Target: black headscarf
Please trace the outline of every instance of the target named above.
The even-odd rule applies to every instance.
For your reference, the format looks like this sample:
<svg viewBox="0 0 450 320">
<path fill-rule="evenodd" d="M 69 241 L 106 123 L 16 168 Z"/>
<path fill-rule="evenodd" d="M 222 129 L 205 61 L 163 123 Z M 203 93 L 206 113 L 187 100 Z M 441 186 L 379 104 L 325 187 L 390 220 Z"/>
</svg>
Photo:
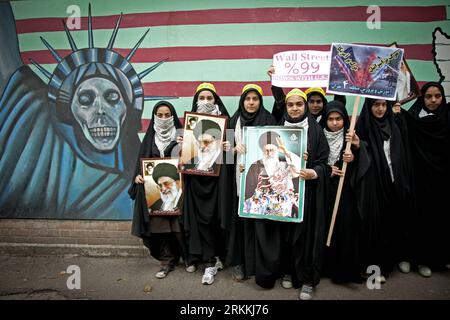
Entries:
<svg viewBox="0 0 450 320">
<path fill-rule="evenodd" d="M 387 100 L 387 108 L 384 116 L 380 120 L 373 115 L 371 110 L 373 105 L 376 101 L 376 99 L 366 98 L 356 126 L 356 131 L 360 139 L 361 139 L 367 142 L 371 151 L 371 156 L 375 164 L 377 173 L 381 181 L 381 186 L 388 186 L 392 185 L 390 172 L 384 151 L 384 141 L 388 140 L 391 136 L 392 132 L 391 132 L 393 120 L 392 115 L 392 103 Z M 383 189 L 386 193 L 390 190 Z M 393 147 L 391 143 L 391 151 Z"/>
<path fill-rule="evenodd" d="M 392 180 L 384 151 L 384 141 L 390 139 L 391 163 L 395 182 L 395 186 L 398 196 L 406 198 L 411 194 L 412 190 L 411 178 L 412 172 L 410 154 L 406 130 L 400 122 L 395 122 L 392 111 L 392 102 L 387 101 L 387 107 L 385 115 L 380 120 L 372 115 L 371 108 L 377 99 L 366 98 L 361 112 L 356 125 L 356 131 L 360 139 L 368 143 L 368 150 L 379 180 L 380 192 L 385 201 L 389 201 L 390 197 L 389 188 L 392 184 Z"/>
<path fill-rule="evenodd" d="M 335 112 L 339 113 L 342 117 L 344 121 L 344 132 L 348 132 L 347 131 L 350 126 L 350 121 L 347 110 L 346 111 L 345 105 L 340 101 L 334 100 L 330 102 L 324 107 L 323 115 L 319 123 L 321 126 L 329 131 L 332 131 L 328 128 L 327 123 L 327 119 L 331 112 Z"/>
<path fill-rule="evenodd" d="M 241 127 L 246 126 L 253 126 L 272 125 L 276 124 L 274 117 L 266 110 L 263 104 L 263 98 L 261 94 L 257 90 L 253 88 L 249 88 L 241 94 L 238 109 L 235 113 L 230 120 L 229 124 L 229 128 L 234 129 L 236 126 L 238 119 L 240 118 Z M 260 106 L 257 111 L 253 113 L 249 113 L 245 110 L 244 106 L 244 102 L 247 95 L 251 91 L 255 92 L 258 96 L 260 101 Z"/>
<path fill-rule="evenodd" d="M 350 120 L 346 109 L 343 103 L 335 100 L 330 102 L 324 107 L 321 120 L 319 121 L 319 125 L 327 131 L 331 132 L 327 125 L 327 120 L 331 112 L 335 112 L 339 113 L 342 117 L 344 121 L 343 131 L 343 135 L 342 137 L 343 141 L 341 150 L 339 150 L 338 166 L 340 167 L 342 164 L 342 159 L 343 151 L 346 147 L 345 140 L 345 135 L 350 126 Z M 330 152 L 331 154 L 331 149 Z"/>
<path fill-rule="evenodd" d="M 430 165 L 440 161 L 436 157 L 438 153 L 442 155 L 437 157 L 441 159 L 441 163 L 445 162 L 442 157 L 448 156 L 450 136 L 450 117 L 449 106 L 447 105 L 443 87 L 439 83 L 433 82 L 429 82 L 424 85 L 421 90 L 421 95 L 409 110 L 408 112 L 403 112 L 406 116 L 408 127 L 408 131 L 411 136 L 411 141 L 415 141 L 411 147 L 416 150 L 421 158 Z M 434 115 L 427 116 L 422 118 L 417 117 L 421 110 L 430 111 L 425 107 L 424 96 L 429 87 L 437 87 L 440 91 L 442 95 L 442 101 L 439 107 L 434 111 Z M 437 168 L 435 170 L 441 170 Z"/>
<path fill-rule="evenodd" d="M 408 126 L 408 131 L 414 144 L 410 146 L 421 160 L 432 166 L 431 170 L 443 171 L 437 163 L 445 163 L 449 153 L 450 133 L 450 116 L 449 107 L 446 103 L 445 93 L 442 85 L 436 82 L 428 82 L 421 89 L 421 94 L 416 101 L 407 112 L 402 112 L 406 118 Z M 424 98 L 426 91 L 431 87 L 437 87 L 440 91 L 442 95 L 442 101 L 439 107 L 433 111 L 433 114 L 419 119 L 419 114 L 422 109 L 428 112 L 432 112 L 425 106 Z"/>
<path fill-rule="evenodd" d="M 429 149 L 439 145 L 441 149 L 436 148 L 430 153 L 446 153 L 446 148 L 443 146 L 449 146 L 450 136 L 450 117 L 449 106 L 447 105 L 443 87 L 439 83 L 433 82 L 428 82 L 421 89 L 421 95 L 409 110 L 408 112 L 403 112 L 406 116 L 408 127 L 408 131 L 411 136 L 412 141 L 416 141 L 412 147 L 414 149 L 419 147 L 424 149 L 418 151 L 424 159 L 423 160 L 431 164 L 434 162 L 429 153 Z M 418 115 L 422 109 L 428 112 L 431 112 L 425 107 L 424 96 L 429 87 L 437 87 L 440 91 L 442 95 L 442 101 L 439 107 L 433 112 L 435 114 L 420 118 Z"/>
<path fill-rule="evenodd" d="M 224 105 L 219 95 L 215 92 L 209 89 L 205 88 L 200 90 L 194 95 L 192 105 L 191 112 L 197 112 L 197 103 L 199 94 L 203 91 L 208 91 L 212 93 L 214 97 L 215 101 L 215 104 L 218 106 L 221 113 L 221 116 L 227 116 L 229 119 L 229 114 Z"/>
<path fill-rule="evenodd" d="M 326 98 L 323 94 L 318 91 L 312 91 L 307 94 L 307 98 L 308 100 L 311 96 L 316 95 L 320 96 L 323 102 L 324 106 L 328 103 L 328 102 Z"/>
<path fill-rule="evenodd" d="M 421 89 L 421 94 L 416 101 L 411 107 L 409 110 L 409 113 L 414 116 L 418 118 L 419 113 L 422 109 L 429 113 L 433 113 L 434 115 L 438 115 L 442 113 L 443 111 L 445 114 L 446 105 L 446 99 L 443 87 L 440 83 L 434 82 L 429 82 L 425 84 L 424 84 L 422 88 Z M 442 95 L 442 101 L 440 105 L 436 110 L 432 111 L 428 109 L 425 105 L 424 99 L 426 91 L 431 87 L 435 87 L 439 89 Z"/>
<path fill-rule="evenodd" d="M 320 116 L 321 115 L 323 115 L 325 107 L 326 106 L 328 102 L 325 96 L 321 93 L 317 91 L 312 91 L 307 94 L 307 99 L 309 100 L 311 96 L 317 95 L 318 96 L 321 98 L 323 104 L 323 108 L 322 109 L 317 115 L 313 115 L 314 118 L 316 118 Z"/>
<path fill-rule="evenodd" d="M 392 102 L 386 100 L 387 108 L 385 113 L 382 118 L 377 118 L 373 115 L 371 110 L 374 103 L 378 100 L 384 100 L 382 99 L 376 99 L 366 98 L 363 106 L 362 110 L 358 119 L 357 128 L 358 134 L 360 138 L 366 141 L 370 140 L 371 134 L 375 138 L 380 138 L 384 141 L 389 139 L 392 133 L 391 126 L 393 121 L 392 114 Z"/>
</svg>

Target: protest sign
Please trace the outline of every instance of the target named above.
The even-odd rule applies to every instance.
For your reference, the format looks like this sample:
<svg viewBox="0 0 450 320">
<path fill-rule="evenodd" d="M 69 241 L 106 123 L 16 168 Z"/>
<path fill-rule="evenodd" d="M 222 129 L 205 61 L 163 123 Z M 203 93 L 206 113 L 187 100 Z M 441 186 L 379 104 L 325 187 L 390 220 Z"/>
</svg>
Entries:
<svg viewBox="0 0 450 320">
<path fill-rule="evenodd" d="M 280 87 L 298 88 L 313 87 L 324 87 L 328 84 L 329 70 L 330 56 L 328 51 L 314 51 L 309 50 L 305 51 L 288 51 L 276 53 L 273 57 L 273 65 L 275 69 L 275 73 L 272 76 L 272 85 Z"/>
<path fill-rule="evenodd" d="M 403 49 L 395 48 L 373 46 L 333 43 L 331 47 L 331 57 L 329 81 L 327 89 L 327 93 L 347 95 L 358 95 L 371 98 L 380 98 L 388 100 L 395 100 L 397 84 L 399 74 L 400 64 L 403 58 Z"/>
</svg>

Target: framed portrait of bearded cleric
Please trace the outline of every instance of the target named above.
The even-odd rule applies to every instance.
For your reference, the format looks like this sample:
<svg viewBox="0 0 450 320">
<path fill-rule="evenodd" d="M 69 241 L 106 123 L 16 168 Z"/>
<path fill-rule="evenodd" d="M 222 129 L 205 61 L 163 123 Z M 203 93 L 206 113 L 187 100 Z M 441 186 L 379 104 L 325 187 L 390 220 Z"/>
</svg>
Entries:
<svg viewBox="0 0 450 320">
<path fill-rule="evenodd" d="M 222 144 L 224 140 L 227 122 L 227 118 L 223 116 L 216 116 L 203 114 L 199 113 L 185 112 L 183 142 L 181 151 L 179 169 L 181 173 L 186 174 L 214 176 L 218 176 L 220 172 L 220 166 L 223 162 L 223 149 Z"/>
<path fill-rule="evenodd" d="M 249 218 L 256 218 L 292 222 L 303 222 L 304 192 L 304 180 L 299 178 L 300 170 L 306 166 L 302 154 L 306 151 L 307 131 L 301 128 L 283 127 L 268 127 L 244 127 L 244 142 L 246 146 L 246 154 L 242 158 L 243 163 L 237 165 L 241 167 L 239 198 L 239 216 Z"/>
<path fill-rule="evenodd" d="M 145 196 L 149 215 L 154 216 L 174 216 L 181 215 L 182 192 L 181 177 L 180 173 L 178 171 L 178 159 L 174 158 L 141 158 L 141 165 L 144 182 Z"/>
</svg>

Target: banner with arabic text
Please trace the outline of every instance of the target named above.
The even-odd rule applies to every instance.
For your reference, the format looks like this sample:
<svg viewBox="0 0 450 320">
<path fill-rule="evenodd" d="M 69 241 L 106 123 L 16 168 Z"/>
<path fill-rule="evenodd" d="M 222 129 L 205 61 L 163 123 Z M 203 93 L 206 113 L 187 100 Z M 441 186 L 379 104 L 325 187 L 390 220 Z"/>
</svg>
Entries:
<svg viewBox="0 0 450 320">
<path fill-rule="evenodd" d="M 329 82 L 327 92 L 328 93 L 347 95 L 358 95 L 371 98 L 380 98 L 388 100 L 395 100 L 397 84 L 399 74 L 400 64 L 403 58 L 403 49 L 386 47 L 348 44 L 338 43 L 333 43 L 331 47 L 331 58 Z"/>
</svg>

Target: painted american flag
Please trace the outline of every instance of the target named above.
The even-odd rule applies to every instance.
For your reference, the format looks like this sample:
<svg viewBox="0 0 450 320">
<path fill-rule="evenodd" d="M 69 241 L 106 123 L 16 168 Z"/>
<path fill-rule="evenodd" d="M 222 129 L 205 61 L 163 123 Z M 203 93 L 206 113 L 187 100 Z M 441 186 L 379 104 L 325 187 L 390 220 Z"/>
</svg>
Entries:
<svg viewBox="0 0 450 320">
<path fill-rule="evenodd" d="M 396 41 L 398 46 L 405 49 L 405 58 L 420 86 L 424 82 L 441 79 L 433 62 L 433 31 L 438 28 L 450 35 L 450 7 L 447 0 L 436 0 L 424 1 L 410 0 L 378 1 L 381 17 L 381 29 L 368 29 L 367 21 L 371 14 L 366 10 L 374 1 L 359 1 L 357 5 L 352 0 L 336 1 L 257 0 L 243 1 L 239 0 L 221 1 L 202 0 L 188 1 L 175 0 L 171 1 L 149 0 L 125 1 L 93 0 L 89 1 L 61 0 L 41 0 L 37 1 L 13 1 L 12 6 L 15 17 L 20 49 L 24 63 L 29 63 L 30 57 L 50 72 L 57 66 L 51 54 L 39 39 L 42 35 L 63 57 L 71 52 L 61 21 L 74 14 L 69 8 L 78 7 L 81 14 L 81 29 L 70 31 L 80 47 L 87 46 L 87 21 L 88 3 L 92 5 L 92 23 L 96 47 L 106 47 L 117 19 L 122 11 L 123 16 L 114 47 L 121 55 L 126 56 L 146 30 L 150 27 L 150 32 L 140 45 L 131 61 L 137 72 L 141 72 L 153 64 L 167 58 L 166 62 L 142 80 L 145 95 L 178 96 L 178 100 L 172 100 L 180 116 L 191 108 L 192 99 L 196 86 L 201 82 L 206 81 L 214 83 L 230 114 L 236 110 L 241 89 L 248 82 L 258 83 L 264 90 L 266 108 L 270 109 L 273 103 L 267 71 L 274 53 L 292 50 L 329 50 L 331 42 L 379 45 L 388 45 Z M 146 131 L 155 101 L 149 101 L 145 103 L 140 136 Z M 353 98 L 349 97 L 348 107 L 353 105 Z"/>
</svg>

